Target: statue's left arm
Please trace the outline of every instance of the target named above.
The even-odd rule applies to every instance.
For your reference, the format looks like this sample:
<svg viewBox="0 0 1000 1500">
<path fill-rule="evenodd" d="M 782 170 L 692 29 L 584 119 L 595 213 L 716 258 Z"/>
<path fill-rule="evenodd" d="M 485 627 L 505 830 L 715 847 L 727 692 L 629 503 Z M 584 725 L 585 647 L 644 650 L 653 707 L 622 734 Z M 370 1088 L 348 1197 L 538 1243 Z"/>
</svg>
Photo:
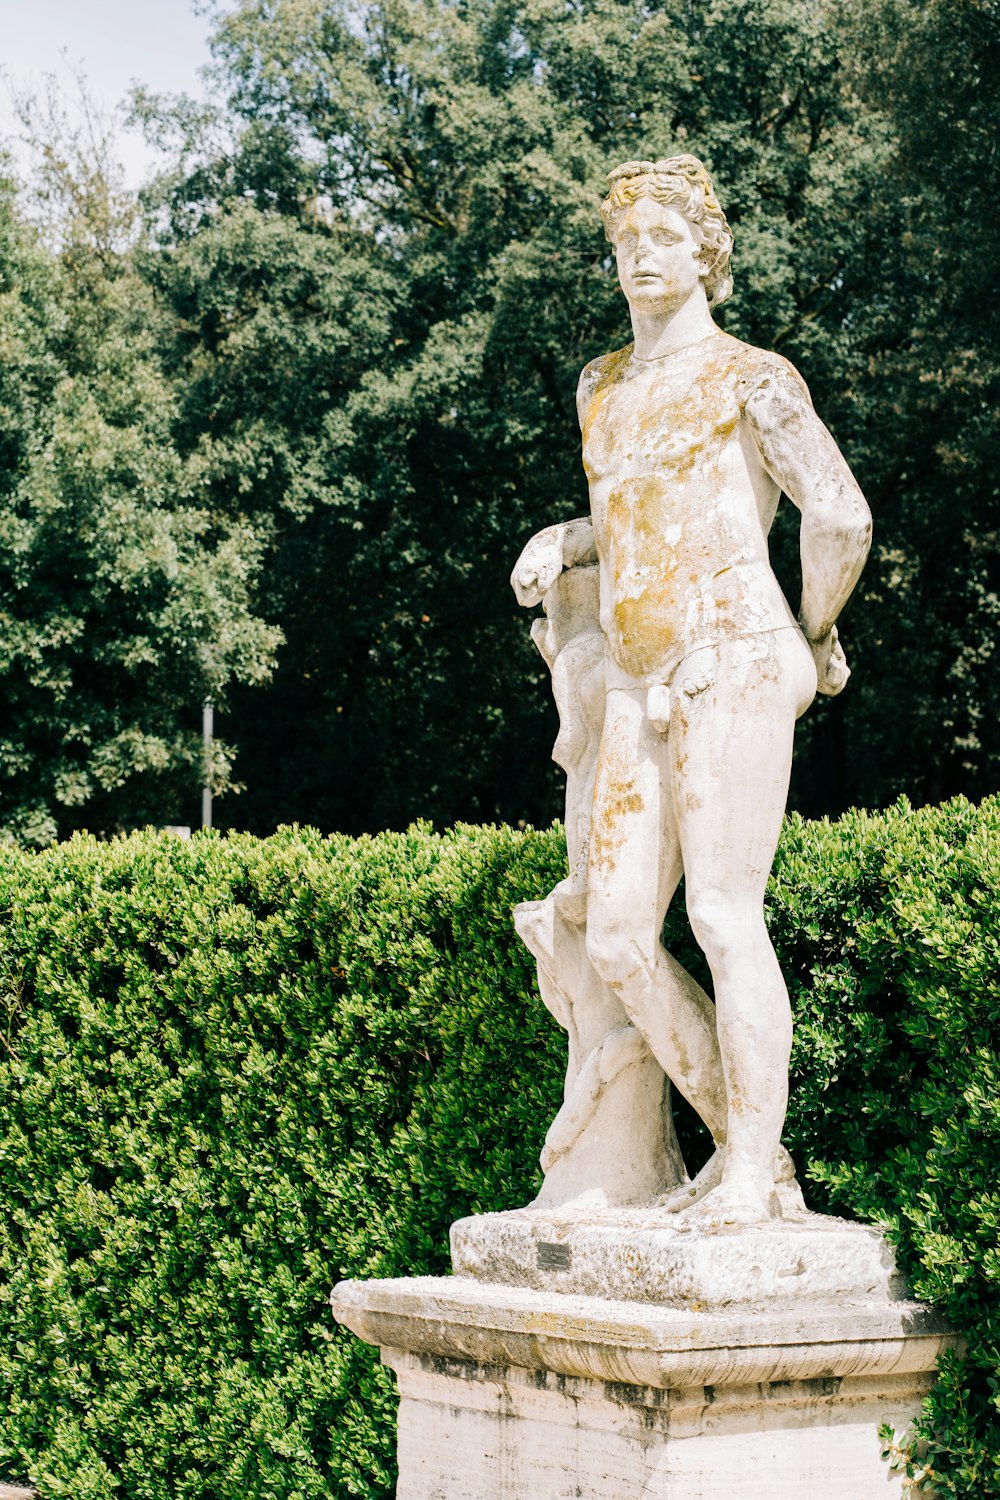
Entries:
<svg viewBox="0 0 1000 1500">
<path fill-rule="evenodd" d="M 778 356 L 770 356 L 766 365 L 744 384 L 742 407 L 765 469 L 801 512 L 802 597 L 798 618 L 816 659 L 820 691 L 832 696 L 846 684 L 849 673 L 834 624 L 858 581 L 870 548 L 872 523 L 870 509 L 848 465 L 827 428 L 815 413 L 807 388 L 794 368 Z"/>
</svg>

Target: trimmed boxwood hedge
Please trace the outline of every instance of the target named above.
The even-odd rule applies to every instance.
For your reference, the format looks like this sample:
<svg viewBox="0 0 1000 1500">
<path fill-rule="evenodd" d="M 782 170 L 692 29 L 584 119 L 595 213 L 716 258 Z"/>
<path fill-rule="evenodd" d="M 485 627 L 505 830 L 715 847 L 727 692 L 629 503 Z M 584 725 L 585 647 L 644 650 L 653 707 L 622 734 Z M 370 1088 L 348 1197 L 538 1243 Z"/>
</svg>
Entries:
<svg viewBox="0 0 1000 1500">
<path fill-rule="evenodd" d="M 360 841 L 286 829 L 271 838 L 139 835 L 103 844 L 85 837 L 38 854 L 0 850 L 0 1478 L 74 1500 L 384 1500 L 393 1490 L 394 1403 L 390 1379 L 370 1349 L 332 1325 L 326 1298 L 335 1279 L 445 1271 L 448 1223 L 460 1214 L 522 1204 L 535 1189 L 540 1139 L 561 1095 L 563 1037 L 535 997 L 532 964 L 511 931 L 511 906 L 547 891 L 563 871 L 562 833 L 463 827 L 441 836 L 420 827 Z M 967 1357 L 948 1359 L 926 1418 L 938 1491 L 970 1500 L 1000 1495 L 1000 1321 L 997 1310 L 1000 1136 L 1000 800 L 787 824 L 772 881 L 768 916 L 798 1016 L 787 1140 L 801 1165 L 813 1206 L 887 1223 L 916 1293 L 940 1305 L 970 1336 Z M 669 917 L 668 941 L 683 959 L 699 967 L 680 908 Z"/>
</svg>

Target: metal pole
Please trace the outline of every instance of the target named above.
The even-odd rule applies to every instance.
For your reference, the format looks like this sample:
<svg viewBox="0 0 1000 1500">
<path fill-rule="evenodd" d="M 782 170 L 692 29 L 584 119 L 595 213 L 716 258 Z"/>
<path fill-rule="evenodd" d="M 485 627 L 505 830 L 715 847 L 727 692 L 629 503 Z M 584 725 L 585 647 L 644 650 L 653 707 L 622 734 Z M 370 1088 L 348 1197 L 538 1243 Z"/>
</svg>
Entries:
<svg viewBox="0 0 1000 1500">
<path fill-rule="evenodd" d="M 212 700 L 206 699 L 203 703 L 203 775 L 201 825 L 202 829 L 212 829 L 212 793 L 211 778 L 212 752 L 214 733 L 214 706 Z"/>
</svg>

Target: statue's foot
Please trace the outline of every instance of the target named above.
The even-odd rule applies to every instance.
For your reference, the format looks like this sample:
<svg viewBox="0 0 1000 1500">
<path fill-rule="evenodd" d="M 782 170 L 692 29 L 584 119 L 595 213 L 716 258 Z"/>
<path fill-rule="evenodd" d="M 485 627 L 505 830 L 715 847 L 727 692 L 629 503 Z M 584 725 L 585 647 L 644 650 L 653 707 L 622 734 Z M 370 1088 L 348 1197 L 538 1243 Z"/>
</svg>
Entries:
<svg viewBox="0 0 1000 1500">
<path fill-rule="evenodd" d="M 656 1199 L 656 1205 L 671 1213 L 682 1213 L 701 1202 L 722 1183 L 726 1162 L 725 1146 L 719 1146 L 693 1180 L 672 1189 Z M 778 1200 L 780 1216 L 788 1218 L 805 1217 L 808 1213 L 795 1173 L 794 1161 L 784 1146 L 779 1145 L 775 1158 L 774 1189 Z M 774 1217 L 773 1213 L 764 1217 Z"/>
<path fill-rule="evenodd" d="M 708 1228 L 755 1225 L 780 1216 L 780 1204 L 777 1193 L 773 1187 L 762 1188 L 750 1178 L 741 1178 L 720 1184 L 705 1195 L 702 1200 L 682 1212 L 682 1222 L 685 1227 Z"/>
<path fill-rule="evenodd" d="M 670 1213 L 682 1212 L 700 1201 L 710 1192 L 720 1184 L 725 1166 L 725 1147 L 718 1147 L 708 1161 L 691 1181 L 674 1188 L 657 1198 L 656 1204 Z"/>
</svg>

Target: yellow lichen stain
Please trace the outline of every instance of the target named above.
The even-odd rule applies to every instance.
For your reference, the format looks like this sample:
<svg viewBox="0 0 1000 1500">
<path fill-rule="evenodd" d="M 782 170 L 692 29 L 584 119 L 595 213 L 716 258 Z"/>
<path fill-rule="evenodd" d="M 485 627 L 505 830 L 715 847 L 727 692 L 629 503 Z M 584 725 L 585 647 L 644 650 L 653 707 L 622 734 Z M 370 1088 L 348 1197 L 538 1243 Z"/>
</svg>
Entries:
<svg viewBox="0 0 1000 1500">
<path fill-rule="evenodd" d="M 662 365 L 636 360 L 630 346 L 598 361 L 588 376 L 581 407 L 586 467 L 591 484 L 595 537 L 603 571 L 605 621 L 614 655 L 622 668 L 639 679 L 646 678 L 675 659 L 687 641 L 710 630 L 726 635 L 743 628 L 748 602 L 745 576 L 735 566 L 755 559 L 756 541 L 745 519 L 728 457 L 742 414 L 735 387 L 745 359 L 745 347 L 721 334 L 708 353 Z"/>
<path fill-rule="evenodd" d="M 638 677 L 655 669 L 675 645 L 678 608 L 673 581 L 678 567 L 674 549 L 664 536 L 670 524 L 670 484 L 661 474 L 625 480 L 610 493 L 607 510 L 608 557 L 614 584 L 613 613 L 616 655 L 622 667 Z"/>
<path fill-rule="evenodd" d="M 657 469 L 684 483 L 717 463 L 726 444 L 738 427 L 742 415 L 735 397 L 733 374 L 742 347 L 723 337 L 722 348 L 693 374 L 688 363 L 652 370 L 635 361 L 631 345 L 599 360 L 582 414 L 584 465 L 591 482 L 600 477 L 614 461 L 655 463 Z M 616 390 L 627 394 L 608 411 L 608 400 Z"/>
<path fill-rule="evenodd" d="M 618 599 L 614 605 L 614 618 L 617 649 L 615 654 L 623 670 L 640 679 L 654 670 L 668 657 L 677 636 L 657 596 L 657 590 L 651 588 L 638 598 Z"/>
<path fill-rule="evenodd" d="M 616 819 L 629 814 L 640 814 L 644 811 L 645 805 L 644 800 L 639 792 L 632 790 L 630 791 L 617 787 L 613 789 L 614 795 L 607 800 L 605 804 L 608 815 Z"/>
<path fill-rule="evenodd" d="M 616 856 L 623 842 L 621 831 L 614 827 L 609 817 L 600 815 L 595 807 L 595 815 L 592 822 L 589 860 L 591 867 L 606 872 L 614 869 L 616 862 Z"/>
<path fill-rule="evenodd" d="M 588 450 L 598 419 L 609 396 L 620 383 L 625 370 L 631 360 L 632 346 L 628 345 L 622 349 L 603 357 L 600 363 L 595 382 L 590 392 L 586 407 L 582 414 L 581 430 L 582 434 L 584 467 L 589 479 L 595 477 L 588 462 Z M 606 446 L 611 447 L 613 442 L 612 435 L 604 435 Z"/>
<path fill-rule="evenodd" d="M 722 451 L 739 426 L 741 414 L 732 389 L 732 359 L 728 349 L 721 356 L 709 360 L 685 388 L 678 389 L 675 380 L 665 377 L 652 393 L 640 425 L 647 430 L 656 430 L 660 436 L 656 458 L 676 481 L 687 482 L 697 472 L 699 476 L 718 464 Z"/>
<path fill-rule="evenodd" d="M 679 453 L 660 456 L 676 482 L 688 482 L 697 471 L 701 477 L 706 474 L 710 465 L 717 465 L 725 444 L 737 429 L 739 422 L 739 413 L 727 421 L 718 422 L 701 438 L 692 436 Z"/>
<path fill-rule="evenodd" d="M 592 394 L 594 398 L 602 396 L 610 386 L 617 384 L 622 373 L 632 359 L 633 346 L 629 344 L 607 355 L 602 358 Z"/>
<path fill-rule="evenodd" d="M 617 853 L 626 839 L 622 824 L 629 815 L 642 815 L 645 810 L 645 800 L 637 787 L 634 773 L 615 749 L 612 741 L 611 747 L 607 742 L 602 745 L 599 758 L 591 827 L 590 864 L 606 872 L 615 868 Z"/>
</svg>

